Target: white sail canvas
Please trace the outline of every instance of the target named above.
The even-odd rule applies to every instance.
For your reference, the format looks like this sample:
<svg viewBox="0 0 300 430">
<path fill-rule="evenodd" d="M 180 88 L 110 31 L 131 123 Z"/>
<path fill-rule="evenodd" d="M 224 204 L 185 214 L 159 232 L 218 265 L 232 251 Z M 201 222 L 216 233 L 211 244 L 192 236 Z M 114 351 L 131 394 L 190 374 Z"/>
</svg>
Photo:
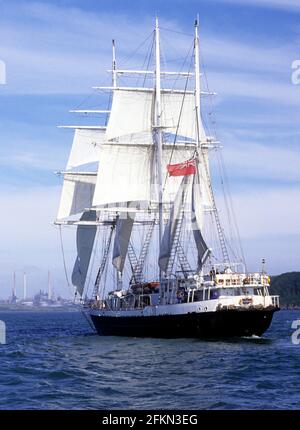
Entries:
<svg viewBox="0 0 300 430">
<path fill-rule="evenodd" d="M 102 145 L 100 153 L 100 160 L 94 197 L 93 202 L 93 206 L 98 206 L 112 203 L 142 201 L 150 201 L 150 188 L 153 157 L 153 152 L 151 146 L 137 146 L 118 144 Z"/>
<path fill-rule="evenodd" d="M 84 174 L 73 174 L 69 173 L 64 175 L 64 179 L 63 186 L 59 208 L 57 218 L 59 220 L 66 218 L 72 215 L 78 214 L 82 212 L 87 208 L 90 208 L 92 205 L 96 181 L 96 175 Z"/>
<path fill-rule="evenodd" d="M 86 225 L 81 225 L 77 227 L 77 238 L 76 242 L 77 246 L 77 257 L 74 266 L 72 274 L 72 283 L 76 288 L 78 293 L 82 296 L 86 280 L 95 239 L 97 228 L 96 226 Z M 96 211 L 87 211 L 83 213 L 80 219 L 82 221 L 96 221 Z"/>
<path fill-rule="evenodd" d="M 80 129 L 76 129 L 74 135 L 72 147 L 67 164 L 66 169 L 69 170 L 82 165 L 99 161 L 99 150 L 100 144 L 104 142 L 105 138 L 105 130 Z"/>
</svg>

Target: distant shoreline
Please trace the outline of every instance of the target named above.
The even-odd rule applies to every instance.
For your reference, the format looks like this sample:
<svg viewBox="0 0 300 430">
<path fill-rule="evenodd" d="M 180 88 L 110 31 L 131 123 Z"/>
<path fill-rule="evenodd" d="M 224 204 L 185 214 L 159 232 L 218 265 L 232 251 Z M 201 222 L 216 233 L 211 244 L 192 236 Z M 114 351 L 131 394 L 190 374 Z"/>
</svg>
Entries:
<svg viewBox="0 0 300 430">
<path fill-rule="evenodd" d="M 80 305 L 68 306 L 60 306 L 54 307 L 48 306 L 50 307 L 44 306 L 41 307 L 37 306 L 23 306 L 5 305 L 1 304 L 0 307 L 0 312 L 56 312 L 62 311 L 67 312 L 76 312 L 81 311 L 82 307 Z M 298 311 L 300 310 L 300 306 L 284 305 L 280 306 L 280 310 Z"/>
<path fill-rule="evenodd" d="M 7 311 L 11 312 L 11 311 L 15 312 L 19 311 L 20 312 L 47 312 L 51 311 L 55 312 L 59 311 L 74 312 L 78 312 L 80 309 L 80 307 L 75 305 L 73 306 L 61 306 L 53 307 L 49 306 L 49 307 L 45 306 L 41 307 L 37 306 L 18 306 L 0 305 L 0 312 L 7 312 Z"/>
</svg>

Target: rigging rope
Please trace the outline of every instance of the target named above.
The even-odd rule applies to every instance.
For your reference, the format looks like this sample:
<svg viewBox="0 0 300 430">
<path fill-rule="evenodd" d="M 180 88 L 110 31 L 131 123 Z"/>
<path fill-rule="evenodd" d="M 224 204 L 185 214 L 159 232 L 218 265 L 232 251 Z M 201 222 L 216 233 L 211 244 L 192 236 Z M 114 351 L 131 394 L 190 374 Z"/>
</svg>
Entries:
<svg viewBox="0 0 300 430">
<path fill-rule="evenodd" d="M 72 294 L 74 293 L 74 289 L 71 288 L 71 285 L 69 281 L 67 269 L 65 257 L 65 255 L 63 243 L 62 232 L 61 225 L 59 225 L 60 242 L 61 246 L 62 255 L 63 261 L 64 272 L 67 284 L 69 289 Z M 75 292 L 75 297 L 76 295 L 76 290 Z"/>
<path fill-rule="evenodd" d="M 122 64 L 122 66 L 126 64 L 142 47 L 153 35 L 154 31 L 152 31 L 141 43 L 133 52 L 124 59 L 120 61 Z"/>
<path fill-rule="evenodd" d="M 180 119 L 182 114 L 183 107 L 186 93 L 189 80 L 189 74 L 186 79 L 183 97 L 180 109 L 179 118 L 177 124 L 176 131 L 174 137 L 172 148 L 169 160 L 169 164 L 171 164 L 171 163 L 173 156 L 174 151 L 178 133 L 180 123 Z M 165 179 L 164 181 L 163 192 L 165 189 L 166 183 L 168 178 L 168 174 L 166 171 L 165 175 Z M 192 65 L 192 58 L 191 56 L 191 60 L 188 72 L 190 72 Z M 190 52 L 192 48 L 190 48 L 186 57 L 186 60 L 190 54 Z"/>
<path fill-rule="evenodd" d="M 217 158 L 221 180 L 222 191 L 225 205 L 228 223 L 229 230 L 235 233 L 238 244 L 238 252 L 240 255 L 242 261 L 246 269 L 246 261 L 242 244 L 238 225 L 235 213 L 232 199 L 229 184 L 228 178 L 225 166 L 223 157 L 221 151 L 217 151 Z M 210 123 L 213 133 L 216 139 L 218 134 L 215 120 L 211 120 Z M 202 62 L 202 67 L 207 91 L 209 92 L 209 88 L 207 76 L 205 68 L 204 62 Z M 214 108 L 213 97 L 211 96 L 209 97 L 210 107 L 210 111 L 209 115 L 214 115 Z M 227 240 L 226 241 L 230 248 L 232 253 L 235 254 L 233 249 Z M 233 227 L 231 226 L 233 221 Z M 203 61 L 203 54 L 202 59 Z"/>
<path fill-rule="evenodd" d="M 155 36 L 154 38 L 153 36 L 152 41 L 150 48 L 150 52 L 147 55 L 143 64 L 142 68 L 143 68 L 145 63 L 146 63 L 147 57 L 148 59 L 146 69 L 147 72 L 149 69 L 150 63 L 153 53 L 154 48 L 154 44 Z M 143 81 L 143 82 L 142 86 L 145 87 L 146 80 L 147 78 L 147 74 L 145 74 Z M 154 31 L 153 34 L 154 36 Z M 137 85 L 138 87 L 138 84 Z"/>
<path fill-rule="evenodd" d="M 194 34 L 182 32 L 180 31 L 167 28 L 163 27 L 160 27 L 160 29 L 166 31 L 170 32 L 184 35 L 190 37 L 194 37 Z"/>
</svg>

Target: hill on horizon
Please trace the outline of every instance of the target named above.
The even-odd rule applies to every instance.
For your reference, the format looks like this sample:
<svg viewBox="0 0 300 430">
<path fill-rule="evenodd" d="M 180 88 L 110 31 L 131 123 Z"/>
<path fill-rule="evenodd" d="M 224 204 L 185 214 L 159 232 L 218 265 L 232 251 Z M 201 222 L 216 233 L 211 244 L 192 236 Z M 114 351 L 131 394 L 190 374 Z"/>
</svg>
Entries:
<svg viewBox="0 0 300 430">
<path fill-rule="evenodd" d="M 300 272 L 289 272 L 274 276 L 271 276 L 270 293 L 272 295 L 280 295 L 280 305 L 292 308 L 300 306 Z"/>
</svg>

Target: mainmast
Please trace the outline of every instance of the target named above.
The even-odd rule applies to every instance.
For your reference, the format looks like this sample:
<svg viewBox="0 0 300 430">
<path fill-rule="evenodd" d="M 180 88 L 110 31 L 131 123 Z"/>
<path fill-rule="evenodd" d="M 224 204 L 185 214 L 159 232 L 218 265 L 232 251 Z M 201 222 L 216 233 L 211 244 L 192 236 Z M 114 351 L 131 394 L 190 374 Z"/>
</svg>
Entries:
<svg viewBox="0 0 300 430">
<path fill-rule="evenodd" d="M 162 240 L 163 232 L 163 210 L 162 197 L 163 192 L 162 165 L 162 140 L 161 117 L 161 81 L 160 58 L 160 35 L 159 31 L 158 18 L 156 18 L 155 33 L 155 72 L 155 125 L 156 160 L 157 168 L 158 190 L 159 228 L 159 248 Z M 161 273 L 160 276 L 161 279 Z"/>
<path fill-rule="evenodd" d="M 200 72 L 199 49 L 199 36 L 198 32 L 199 28 L 199 15 L 197 15 L 197 19 L 195 21 L 194 49 L 195 71 L 195 107 L 196 111 L 197 133 L 196 140 L 197 138 L 197 144 L 200 151 L 201 159 L 201 163 L 203 163 L 207 181 L 212 203 L 214 215 L 216 223 L 217 231 L 219 237 L 222 255 L 224 263 L 229 263 L 230 261 L 228 253 L 224 234 L 223 229 L 221 225 L 212 187 L 206 157 L 204 157 L 204 149 L 202 145 L 207 142 L 201 142 L 201 136 L 200 129 L 202 122 L 201 122 L 200 99 L 201 92 L 200 87 Z"/>
<path fill-rule="evenodd" d="M 194 48 L 195 70 L 195 104 L 196 114 L 197 136 L 196 136 L 198 147 L 201 145 L 200 138 L 200 126 L 201 122 L 200 105 L 200 75 L 199 52 L 199 37 L 198 33 L 199 23 L 199 18 L 197 15 L 197 19 L 195 21 L 195 25 Z"/>
</svg>

